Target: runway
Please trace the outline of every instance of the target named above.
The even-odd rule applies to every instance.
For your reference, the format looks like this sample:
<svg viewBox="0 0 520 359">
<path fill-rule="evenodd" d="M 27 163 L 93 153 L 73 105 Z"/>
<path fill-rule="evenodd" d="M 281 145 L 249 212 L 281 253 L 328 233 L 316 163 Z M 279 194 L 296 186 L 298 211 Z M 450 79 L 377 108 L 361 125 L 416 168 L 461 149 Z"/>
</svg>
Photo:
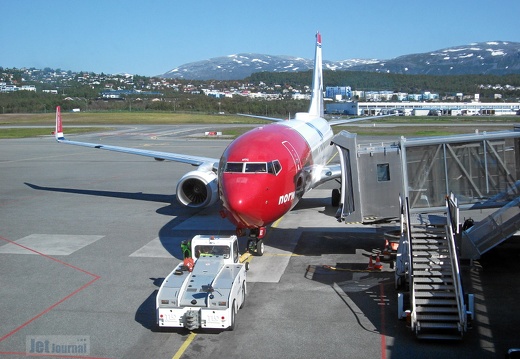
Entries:
<svg viewBox="0 0 520 359">
<path fill-rule="evenodd" d="M 461 342 L 418 342 L 404 321 L 397 321 L 397 300 L 393 271 L 387 262 L 381 272 L 366 272 L 369 252 L 384 247 L 383 235 L 392 225 L 364 226 L 337 222 L 329 200 L 332 184 L 309 192 L 296 208 L 269 229 L 264 257 L 253 257 L 248 275 L 248 294 L 245 307 L 239 311 L 235 331 L 214 332 L 158 331 L 155 326 L 155 294 L 160 284 L 180 258 L 180 241 L 201 233 L 226 235 L 235 233 L 232 225 L 218 215 L 218 205 L 201 211 L 182 207 L 175 200 L 175 184 L 192 166 L 169 162 L 159 162 L 143 157 L 58 144 L 50 137 L 0 141 L 0 357 L 21 358 L 27 354 L 48 357 L 74 357 L 69 354 L 37 352 L 37 339 L 75 337 L 88 344 L 88 353 L 74 355 L 89 358 L 346 358 L 489 358 L 502 357 L 508 347 L 520 347 L 520 315 L 515 308 L 520 293 L 519 244 L 513 240 L 479 262 L 477 267 L 465 268 L 465 285 L 476 297 L 477 316 L 472 329 Z M 182 125 L 130 127 L 106 133 L 72 136 L 74 140 L 218 157 L 229 143 L 227 139 L 199 139 L 187 136 L 203 132 L 207 126 Z M 334 266 L 342 270 L 332 272 L 323 266 Z"/>
</svg>

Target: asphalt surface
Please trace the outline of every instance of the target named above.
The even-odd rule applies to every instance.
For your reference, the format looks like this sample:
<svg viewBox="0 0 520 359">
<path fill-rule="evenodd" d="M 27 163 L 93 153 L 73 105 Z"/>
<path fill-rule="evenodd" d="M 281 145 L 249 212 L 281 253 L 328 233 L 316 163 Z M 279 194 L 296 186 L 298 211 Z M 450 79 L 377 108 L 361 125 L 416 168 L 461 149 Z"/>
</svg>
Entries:
<svg viewBox="0 0 520 359">
<path fill-rule="evenodd" d="M 331 184 L 309 192 L 296 208 L 269 229 L 264 257 L 253 257 L 248 275 L 248 294 L 245 307 L 238 312 L 236 331 L 159 331 L 155 325 L 155 296 L 159 285 L 180 259 L 179 242 L 199 233 L 226 235 L 234 232 L 233 227 L 218 215 L 218 206 L 198 211 L 182 207 L 175 201 L 175 185 L 182 175 L 195 168 L 182 164 L 155 161 L 142 157 L 57 144 L 50 136 L 36 139 L 0 140 L 0 358 L 23 358 L 26 354 L 47 357 L 73 357 L 66 353 L 47 355 L 37 343 L 60 343 L 66 339 L 77 339 L 88 345 L 88 354 L 73 354 L 80 357 L 99 358 L 367 358 L 502 358 L 509 347 L 520 347 L 520 315 L 516 305 L 520 296 L 520 243 L 515 238 L 487 254 L 473 266 L 463 265 L 465 291 L 475 293 L 476 316 L 473 327 L 460 342 L 419 342 L 404 321 L 397 320 L 397 294 L 394 288 L 394 274 L 388 262 L 380 272 L 365 271 L 372 249 L 383 249 L 383 232 L 395 227 L 391 225 L 366 226 L 338 223 L 329 204 Z M 207 126 L 184 126 L 131 127 L 105 134 L 73 136 L 75 140 L 218 157 L 230 140 L 185 138 L 209 130 Z M 340 268 L 334 272 L 325 266 Z"/>
</svg>

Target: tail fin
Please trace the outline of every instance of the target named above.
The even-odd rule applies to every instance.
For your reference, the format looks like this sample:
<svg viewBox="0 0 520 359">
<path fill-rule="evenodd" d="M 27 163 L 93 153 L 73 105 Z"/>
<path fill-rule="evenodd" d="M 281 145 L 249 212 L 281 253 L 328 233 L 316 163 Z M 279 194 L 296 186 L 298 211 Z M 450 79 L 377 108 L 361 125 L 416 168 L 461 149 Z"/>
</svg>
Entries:
<svg viewBox="0 0 520 359">
<path fill-rule="evenodd" d="M 54 131 L 55 138 L 57 141 L 65 139 L 64 138 L 62 123 L 61 112 L 61 108 L 62 107 L 58 106 L 56 108 L 56 118 L 55 133 Z"/>
<path fill-rule="evenodd" d="M 313 79 L 311 101 L 310 107 L 308 113 L 313 116 L 319 117 L 323 117 L 324 113 L 323 92 L 322 53 L 321 34 L 317 31 L 316 38 L 316 43 L 315 58 Z"/>
</svg>

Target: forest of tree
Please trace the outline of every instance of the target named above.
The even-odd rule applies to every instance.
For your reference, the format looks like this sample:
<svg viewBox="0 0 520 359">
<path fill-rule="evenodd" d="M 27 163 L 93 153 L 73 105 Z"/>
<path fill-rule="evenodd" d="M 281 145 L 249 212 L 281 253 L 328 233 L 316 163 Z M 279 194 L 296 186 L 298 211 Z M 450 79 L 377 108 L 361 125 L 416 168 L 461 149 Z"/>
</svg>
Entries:
<svg viewBox="0 0 520 359">
<path fill-rule="evenodd" d="M 65 88 L 61 88 L 57 95 L 39 92 L 19 91 L 8 93 L 0 93 L 0 113 L 31 113 L 52 112 L 57 105 L 61 105 L 65 112 L 77 107 L 84 111 L 173 111 L 215 113 L 221 111 L 227 113 L 248 113 L 271 116 L 288 116 L 294 113 L 307 110 L 308 101 L 300 100 L 293 100 L 288 96 L 281 100 L 253 99 L 236 95 L 231 98 L 218 99 L 200 94 L 185 93 L 181 91 L 161 90 L 163 94 L 157 102 L 157 96 L 128 95 L 125 99 L 108 101 L 99 98 L 102 87 L 96 88 L 79 83 L 75 85 L 70 83 Z M 381 90 L 410 93 L 420 93 L 427 91 L 443 96 L 460 92 L 467 94 L 479 93 L 483 102 L 495 102 L 494 95 L 500 93 L 502 97 L 501 101 L 509 101 L 518 102 L 520 97 L 520 75 L 495 76 L 491 75 L 462 75 L 452 76 L 406 75 L 343 71 L 324 71 L 325 86 L 349 86 L 354 90 L 376 91 Z M 280 91 L 289 87 L 301 89 L 312 84 L 312 71 L 293 73 L 256 73 L 242 81 L 222 82 L 189 82 L 198 89 L 207 88 L 210 84 L 216 88 L 221 89 L 249 84 L 257 85 L 263 82 L 268 88 L 278 84 Z M 152 79 L 140 77 L 133 81 L 141 87 Z M 40 89 L 52 89 L 52 84 L 39 84 Z"/>
<path fill-rule="evenodd" d="M 307 111 L 308 101 L 292 99 L 267 101 L 238 96 L 231 98 L 218 99 L 202 95 L 179 94 L 162 97 L 160 101 L 155 101 L 151 98 L 143 96 L 132 96 L 122 100 L 103 100 L 95 98 L 76 98 L 72 100 L 65 100 L 62 96 L 45 93 L 38 93 L 26 91 L 16 91 L 18 92 L 0 94 L 0 114 L 13 113 L 38 113 L 53 112 L 56 106 L 60 105 L 63 111 L 70 111 L 77 108 L 83 111 L 155 111 L 215 113 L 219 112 L 232 113 L 245 113 L 272 116 L 288 116 L 297 112 Z"/>
<path fill-rule="evenodd" d="M 383 90 L 388 90 L 396 92 L 417 93 L 428 91 L 443 95 L 451 93 L 460 92 L 467 94 L 480 93 L 481 97 L 491 99 L 495 93 L 499 93 L 508 98 L 520 98 L 520 74 L 515 74 L 499 76 L 495 75 L 455 75 L 451 76 L 419 75 L 408 75 L 370 72 L 338 71 L 324 70 L 323 78 L 326 86 L 349 86 L 354 90 L 372 91 Z M 276 84 L 309 85 L 312 81 L 312 70 L 307 72 L 289 73 L 261 72 L 252 74 L 247 80 L 254 83 L 261 81 L 269 85 Z M 482 88 L 481 85 L 504 86 L 508 85 L 516 88 L 515 90 Z"/>
</svg>

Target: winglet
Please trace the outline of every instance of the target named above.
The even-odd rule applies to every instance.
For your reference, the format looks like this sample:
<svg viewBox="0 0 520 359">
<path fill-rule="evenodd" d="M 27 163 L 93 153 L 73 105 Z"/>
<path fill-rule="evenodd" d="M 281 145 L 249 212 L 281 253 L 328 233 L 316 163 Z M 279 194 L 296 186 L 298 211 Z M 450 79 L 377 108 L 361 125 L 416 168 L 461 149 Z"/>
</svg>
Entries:
<svg viewBox="0 0 520 359">
<path fill-rule="evenodd" d="M 322 42 L 321 35 L 318 31 L 316 34 L 316 42 L 315 59 L 312 89 L 311 102 L 309 110 L 309 115 L 319 117 L 323 117 L 324 113 L 323 96 L 323 85 L 322 62 Z"/>
<path fill-rule="evenodd" d="M 61 112 L 61 108 L 62 107 L 58 106 L 56 108 L 56 118 L 55 133 L 54 131 L 55 138 L 57 141 L 65 139 L 64 138 L 62 123 Z"/>
</svg>

